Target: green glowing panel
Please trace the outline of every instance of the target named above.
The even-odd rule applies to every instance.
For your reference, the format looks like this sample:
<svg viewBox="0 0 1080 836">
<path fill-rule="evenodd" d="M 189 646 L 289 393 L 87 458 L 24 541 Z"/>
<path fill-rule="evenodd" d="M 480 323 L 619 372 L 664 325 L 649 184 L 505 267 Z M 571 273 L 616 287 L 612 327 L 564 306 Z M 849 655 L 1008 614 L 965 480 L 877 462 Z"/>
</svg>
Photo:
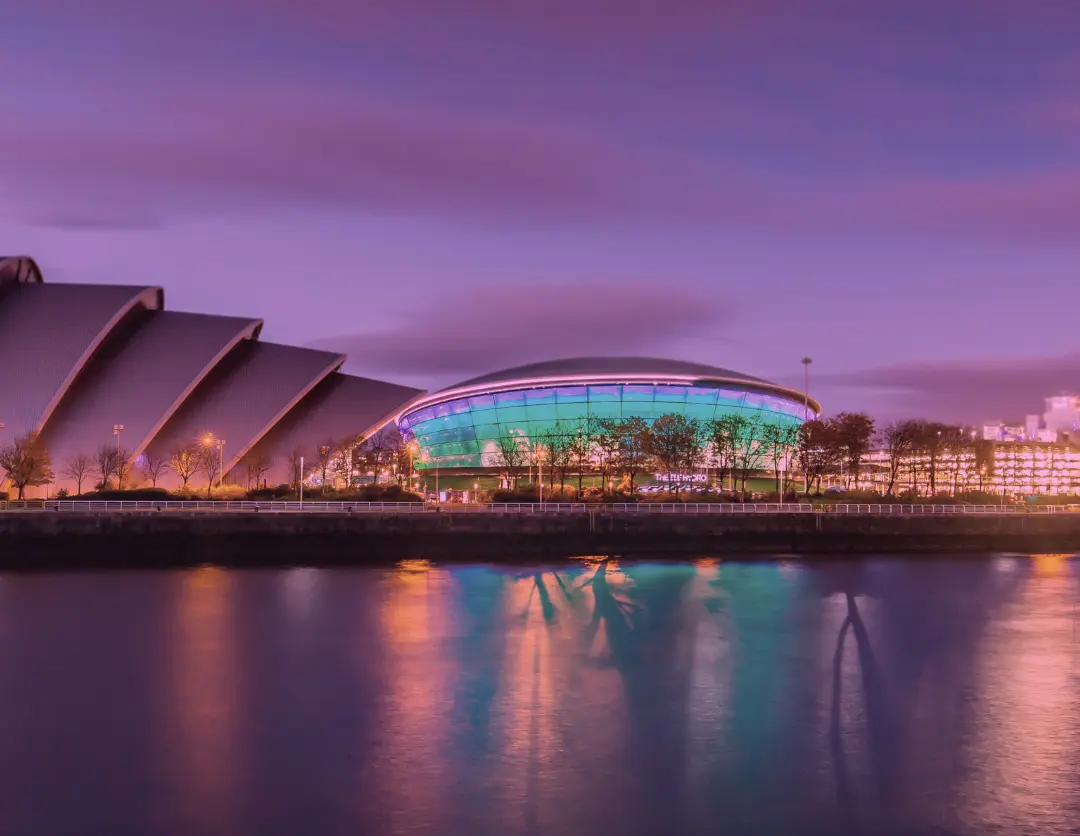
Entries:
<svg viewBox="0 0 1080 836">
<path fill-rule="evenodd" d="M 780 396 L 730 388 L 658 384 L 620 384 L 530 388 L 468 397 L 418 409 L 403 416 L 399 425 L 405 437 L 417 441 L 427 462 L 418 461 L 418 468 L 455 467 L 495 468 L 498 463 L 498 441 L 503 438 L 537 439 L 559 427 L 572 436 L 590 420 L 640 417 L 650 421 L 666 413 L 679 413 L 706 422 L 728 414 L 759 415 L 771 423 L 800 424 L 808 412 L 803 404 Z"/>
</svg>

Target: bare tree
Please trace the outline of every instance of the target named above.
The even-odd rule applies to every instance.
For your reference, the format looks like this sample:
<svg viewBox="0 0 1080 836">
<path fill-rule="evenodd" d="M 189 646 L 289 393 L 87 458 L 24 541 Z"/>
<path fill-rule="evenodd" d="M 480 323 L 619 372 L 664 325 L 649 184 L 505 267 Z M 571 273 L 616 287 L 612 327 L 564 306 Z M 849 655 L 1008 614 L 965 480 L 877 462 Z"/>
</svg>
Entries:
<svg viewBox="0 0 1080 836">
<path fill-rule="evenodd" d="M 592 451 L 592 424 L 584 420 L 579 420 L 572 425 L 568 437 L 569 456 L 573 465 L 577 471 L 577 488 L 579 497 L 583 486 L 583 477 L 591 461 Z"/>
<path fill-rule="evenodd" d="M 90 473 L 93 466 L 93 461 L 92 457 L 85 453 L 81 453 L 71 456 L 66 460 L 63 475 L 75 481 L 77 488 L 77 494 L 81 496 L 83 483 Z"/>
<path fill-rule="evenodd" d="M 201 468 L 205 449 L 194 445 L 188 445 L 171 452 L 168 461 L 168 467 L 182 479 L 182 488 L 187 489 L 189 481 Z"/>
<path fill-rule="evenodd" d="M 711 461 L 717 469 L 717 477 L 722 489 L 727 474 L 732 473 L 732 489 L 736 487 L 734 474 L 736 453 L 738 448 L 738 440 L 743 433 L 743 426 L 747 419 L 743 414 L 731 413 L 709 422 L 705 428 L 705 437 Z"/>
<path fill-rule="evenodd" d="M 105 490 L 108 487 L 109 479 L 115 472 L 117 460 L 117 452 L 115 446 L 107 443 L 100 446 L 97 451 L 93 469 L 99 478 L 98 487 Z"/>
<path fill-rule="evenodd" d="M 606 494 L 613 474 L 618 466 L 620 439 L 617 433 L 611 432 L 613 426 L 602 421 L 598 421 L 593 435 L 593 462 L 600 477 L 601 487 L 601 494 Z"/>
<path fill-rule="evenodd" d="M 883 428 L 878 434 L 879 442 L 887 456 L 887 478 L 886 495 L 892 496 L 901 471 L 905 462 L 915 449 L 916 435 L 915 429 L 911 422 L 902 421 L 892 423 Z"/>
<path fill-rule="evenodd" d="M 4 470 L 8 478 L 17 491 L 17 499 L 24 500 L 26 487 L 49 484 L 53 479 L 53 474 L 50 457 L 46 448 L 35 433 L 30 433 L 15 439 L 11 444 L 0 448 L 0 469 Z"/>
<path fill-rule="evenodd" d="M 782 472 L 791 472 L 790 462 L 793 454 L 798 447 L 800 434 L 798 425 L 787 423 L 766 423 L 763 429 L 762 442 L 766 450 L 765 456 L 772 463 L 777 494 L 783 497 L 787 485 L 782 482 Z"/>
<path fill-rule="evenodd" d="M 302 471 L 303 467 L 304 458 L 300 449 L 295 447 L 285 456 L 290 470 L 291 486 L 294 491 L 299 491 L 304 475 Z"/>
<path fill-rule="evenodd" d="M 218 447 L 214 446 L 205 446 L 197 449 L 196 453 L 198 460 L 198 470 L 202 472 L 207 478 L 207 499 L 211 498 L 212 494 L 212 489 L 214 482 L 220 476 L 220 455 Z"/>
<path fill-rule="evenodd" d="M 527 439 L 517 435 L 511 430 L 506 434 L 500 434 L 495 441 L 495 459 L 501 475 L 511 489 L 516 490 L 518 480 L 523 469 L 527 466 L 530 454 Z"/>
<path fill-rule="evenodd" d="M 983 492 L 987 486 L 987 480 L 993 478 L 995 474 L 995 442 L 978 438 L 973 441 L 972 450 L 973 466 L 978 475 L 978 491 Z"/>
<path fill-rule="evenodd" d="M 129 474 L 133 464 L 129 452 L 123 448 L 114 453 L 115 459 L 114 467 L 117 478 L 117 490 L 123 490 L 124 486 L 124 480 Z"/>
<path fill-rule="evenodd" d="M 629 484 L 630 496 L 636 495 L 636 478 L 646 470 L 652 460 L 650 452 L 651 440 L 651 429 L 648 423 L 638 415 L 619 421 L 612 419 L 603 423 L 602 428 L 614 441 L 615 457 L 614 466 L 624 474 Z"/>
<path fill-rule="evenodd" d="M 362 436 L 349 436 L 337 442 L 337 454 L 331 463 L 331 468 L 336 480 L 340 479 L 343 489 L 347 490 L 352 487 L 352 480 L 356 462 L 358 450 L 363 442 Z M 383 446 L 381 455 L 386 461 L 386 466 L 389 466 L 392 450 L 388 437 L 380 442 Z"/>
<path fill-rule="evenodd" d="M 543 445 L 546 451 L 546 463 L 550 469 L 552 486 L 558 481 L 560 490 L 564 489 L 567 476 L 573 461 L 570 439 L 570 428 L 561 422 L 557 421 L 538 436 L 538 442 Z"/>
<path fill-rule="evenodd" d="M 841 460 L 842 452 L 837 436 L 835 424 L 820 419 L 803 422 L 799 431 L 799 445 L 798 452 L 800 465 L 806 480 L 807 493 L 816 482 L 820 491 L 822 476 Z"/>
<path fill-rule="evenodd" d="M 870 448 L 875 426 L 874 419 L 862 413 L 853 413 L 843 412 L 830 419 L 836 442 L 840 448 L 841 460 L 846 464 L 848 477 L 858 489 L 863 461 Z"/>
<path fill-rule="evenodd" d="M 733 439 L 735 445 L 734 464 L 740 475 L 740 484 L 742 493 L 746 494 L 749 475 L 752 471 L 761 469 L 769 450 L 764 438 L 767 425 L 758 413 L 751 416 L 740 416 L 744 419 L 739 423 L 737 435 Z"/>
<path fill-rule="evenodd" d="M 675 480 L 677 498 L 681 491 L 680 475 L 689 475 L 700 465 L 704 450 L 702 424 L 697 420 L 678 413 L 669 413 L 660 416 L 653 421 L 649 435 L 650 447 L 649 451 L 667 477 L 669 485 Z"/>
<path fill-rule="evenodd" d="M 259 452 L 253 452 L 244 457 L 244 470 L 247 482 L 247 490 L 252 490 L 252 483 L 258 489 L 262 480 L 264 475 L 270 470 L 273 465 L 273 461 L 267 454 Z"/>
<path fill-rule="evenodd" d="M 141 458 L 141 468 L 146 476 L 150 481 L 152 487 L 156 488 L 158 479 L 162 476 L 169 466 L 168 459 L 162 455 L 149 452 L 145 452 Z"/>
<path fill-rule="evenodd" d="M 948 425 L 936 422 L 921 422 L 921 431 L 919 436 L 921 451 L 925 454 L 925 458 L 929 481 L 929 495 L 934 497 L 937 493 L 937 478 L 942 455 L 948 447 Z"/>
<path fill-rule="evenodd" d="M 327 474 L 334 456 L 339 452 L 339 443 L 331 439 L 326 439 L 317 449 L 317 461 L 321 476 L 321 485 L 324 493 L 327 487 Z"/>
</svg>

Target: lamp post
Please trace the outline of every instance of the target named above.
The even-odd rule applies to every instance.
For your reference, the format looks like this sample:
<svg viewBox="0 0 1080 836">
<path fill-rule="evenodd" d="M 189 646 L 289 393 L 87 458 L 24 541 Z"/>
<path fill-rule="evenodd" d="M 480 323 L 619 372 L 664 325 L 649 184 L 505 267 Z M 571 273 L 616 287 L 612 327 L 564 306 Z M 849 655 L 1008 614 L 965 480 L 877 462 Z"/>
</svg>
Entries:
<svg viewBox="0 0 1080 836">
<path fill-rule="evenodd" d="M 121 424 L 114 424 L 113 429 L 116 440 L 116 460 L 115 464 L 117 473 L 117 490 L 122 489 L 122 473 L 121 450 L 121 433 L 125 426 Z"/>
<path fill-rule="evenodd" d="M 538 471 L 539 495 L 539 503 L 542 508 L 543 502 L 543 477 L 542 472 L 543 448 L 539 448 L 537 451 L 536 456 Z"/>
<path fill-rule="evenodd" d="M 304 480 L 303 476 L 304 472 L 304 457 L 300 455 L 298 481 L 299 501 L 302 506 L 303 501 L 303 488 Z"/>
<path fill-rule="evenodd" d="M 439 457 L 435 456 L 434 457 L 429 454 L 425 454 L 422 459 L 426 463 L 434 462 L 436 479 L 435 483 L 436 491 L 436 504 L 441 504 L 441 496 L 439 490 Z"/>
<path fill-rule="evenodd" d="M 225 439 L 221 438 L 215 438 L 213 434 L 209 433 L 203 439 L 204 446 L 213 446 L 217 448 L 219 453 L 219 464 L 218 485 L 219 489 L 222 488 L 224 475 L 223 468 L 223 451 L 225 444 Z"/>
<path fill-rule="evenodd" d="M 804 420 L 809 420 L 808 391 L 809 369 L 810 366 L 813 361 L 810 357 L 803 357 L 801 362 L 804 367 L 804 408 L 805 412 L 804 416 Z"/>
<path fill-rule="evenodd" d="M 810 357 L 804 356 L 801 360 L 804 370 L 804 422 L 809 421 L 809 400 L 808 393 L 809 367 L 813 361 Z M 810 478 L 808 473 L 804 473 L 804 489 L 808 499 L 809 496 Z"/>
<path fill-rule="evenodd" d="M 418 443 L 414 440 L 408 444 L 407 448 L 410 453 L 410 473 L 412 474 L 410 478 L 410 490 L 415 490 L 415 480 L 417 476 L 415 464 L 416 455 L 419 449 Z"/>
</svg>

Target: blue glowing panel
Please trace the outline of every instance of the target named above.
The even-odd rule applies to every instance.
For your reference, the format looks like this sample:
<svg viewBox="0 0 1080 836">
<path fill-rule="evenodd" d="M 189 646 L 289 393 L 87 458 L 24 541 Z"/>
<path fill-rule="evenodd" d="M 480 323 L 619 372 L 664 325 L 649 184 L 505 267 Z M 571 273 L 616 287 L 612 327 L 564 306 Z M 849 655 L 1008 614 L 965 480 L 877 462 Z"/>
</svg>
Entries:
<svg viewBox="0 0 1080 836">
<path fill-rule="evenodd" d="M 595 385 L 514 390 L 473 396 L 419 409 L 403 416 L 398 425 L 407 437 L 415 438 L 431 461 L 417 465 L 432 469 L 437 459 L 440 467 L 498 467 L 498 440 L 514 437 L 528 444 L 555 430 L 573 436 L 598 420 L 640 417 L 650 421 L 672 412 L 705 422 L 731 414 L 759 417 L 771 423 L 799 424 L 804 417 L 805 405 L 776 395 L 731 388 L 661 384 Z"/>
</svg>

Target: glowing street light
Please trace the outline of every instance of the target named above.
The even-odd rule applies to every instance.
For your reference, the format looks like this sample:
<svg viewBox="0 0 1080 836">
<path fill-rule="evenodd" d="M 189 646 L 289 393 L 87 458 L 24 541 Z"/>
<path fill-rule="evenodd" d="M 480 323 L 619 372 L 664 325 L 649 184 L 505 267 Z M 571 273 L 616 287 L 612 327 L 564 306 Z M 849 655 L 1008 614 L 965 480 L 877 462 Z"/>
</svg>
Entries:
<svg viewBox="0 0 1080 836">
<path fill-rule="evenodd" d="M 419 476 L 416 472 L 415 461 L 417 452 L 419 451 L 419 444 L 414 440 L 407 445 L 407 448 L 410 454 L 410 470 L 412 473 L 412 479 L 414 480 L 410 486 L 410 490 L 416 490 L 415 479 Z"/>
<path fill-rule="evenodd" d="M 211 433 L 207 433 L 202 440 L 202 444 L 207 447 L 217 447 L 219 454 L 219 470 L 218 487 L 222 488 L 224 475 L 223 468 L 223 451 L 225 444 L 225 438 L 217 438 Z"/>
<path fill-rule="evenodd" d="M 425 453 L 421 459 L 426 463 L 434 461 L 436 478 L 436 504 L 441 504 L 441 496 L 439 492 L 439 457 L 432 457 L 429 453 Z"/>
</svg>

